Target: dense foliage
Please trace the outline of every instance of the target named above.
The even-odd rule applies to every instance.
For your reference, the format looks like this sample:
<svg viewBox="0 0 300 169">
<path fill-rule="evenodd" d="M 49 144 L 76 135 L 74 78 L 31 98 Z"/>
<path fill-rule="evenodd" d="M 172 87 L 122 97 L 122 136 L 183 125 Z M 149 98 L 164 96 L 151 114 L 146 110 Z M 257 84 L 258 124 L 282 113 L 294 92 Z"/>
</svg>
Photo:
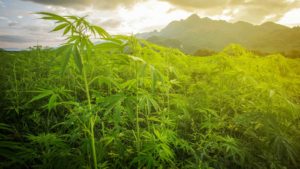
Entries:
<svg viewBox="0 0 300 169">
<path fill-rule="evenodd" d="M 62 30 L 68 37 L 68 42 L 57 49 L 49 49 L 33 48 L 29 51 L 13 52 L 0 51 L 1 88 L 0 107 L 1 111 L 0 130 L 0 168 L 116 168 L 154 168 L 223 169 L 228 168 L 269 169 L 300 168 L 300 106 L 300 59 L 287 59 L 280 55 L 271 55 L 264 57 L 259 57 L 238 45 L 230 45 L 221 52 L 210 57 L 193 57 L 185 55 L 176 49 L 164 48 L 133 37 L 118 36 L 112 37 L 99 27 L 91 26 L 84 18 L 72 17 L 61 17 L 42 12 L 44 19 L 57 20 L 59 25 L 53 30 Z M 90 37 L 93 33 L 103 39 L 98 45 L 90 44 Z"/>
</svg>

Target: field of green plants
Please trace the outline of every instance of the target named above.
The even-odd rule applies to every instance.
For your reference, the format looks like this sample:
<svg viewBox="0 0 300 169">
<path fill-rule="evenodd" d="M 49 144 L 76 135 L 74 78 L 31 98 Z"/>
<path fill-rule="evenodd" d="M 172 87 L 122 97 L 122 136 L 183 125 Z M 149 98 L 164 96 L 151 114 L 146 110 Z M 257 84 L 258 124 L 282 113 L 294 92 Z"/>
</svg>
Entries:
<svg viewBox="0 0 300 169">
<path fill-rule="evenodd" d="M 63 17 L 48 13 L 40 13 L 43 19 L 56 21 L 57 25 L 53 31 L 60 31 L 67 38 L 66 43 L 55 49 L 45 49 L 37 47 L 27 51 L 17 52 L 0 51 L 0 111 L 0 168 L 18 169 L 29 168 L 62 169 L 130 168 L 152 169 L 156 168 L 167 169 L 295 169 L 300 168 L 300 59 L 290 59 L 276 54 L 263 57 L 259 57 L 240 46 L 234 44 L 227 47 L 221 52 L 209 57 L 198 57 L 188 56 L 175 49 L 161 47 L 133 37 L 109 35 L 105 30 L 89 23 L 83 18 L 72 16 Z M 94 36 L 103 39 L 94 45 L 91 40 Z"/>
</svg>

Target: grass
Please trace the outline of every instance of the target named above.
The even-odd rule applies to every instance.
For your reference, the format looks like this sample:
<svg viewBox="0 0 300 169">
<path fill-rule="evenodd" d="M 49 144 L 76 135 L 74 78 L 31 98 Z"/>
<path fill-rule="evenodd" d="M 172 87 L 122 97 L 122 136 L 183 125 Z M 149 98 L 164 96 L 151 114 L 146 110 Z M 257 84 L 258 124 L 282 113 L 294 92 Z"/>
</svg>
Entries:
<svg viewBox="0 0 300 169">
<path fill-rule="evenodd" d="M 0 168 L 205 168 L 234 168 L 265 169 L 300 168 L 300 162 L 300 129 L 299 119 L 300 87 L 300 60 L 287 58 L 276 54 L 263 57 L 259 57 L 238 45 L 230 45 L 221 52 L 208 57 L 194 57 L 185 55 L 178 50 L 157 46 L 146 41 L 124 36 L 110 36 L 101 28 L 90 24 L 84 18 L 74 17 L 63 17 L 47 13 L 40 13 L 49 20 L 57 19 L 59 25 L 53 30 L 60 31 L 70 40 L 57 49 L 48 49 L 32 48 L 28 51 L 16 52 L 8 52 L 0 51 L 1 87 L 0 107 L 2 111 L 0 121 Z M 103 44 L 93 45 L 88 36 L 93 35 L 104 40 Z"/>
</svg>

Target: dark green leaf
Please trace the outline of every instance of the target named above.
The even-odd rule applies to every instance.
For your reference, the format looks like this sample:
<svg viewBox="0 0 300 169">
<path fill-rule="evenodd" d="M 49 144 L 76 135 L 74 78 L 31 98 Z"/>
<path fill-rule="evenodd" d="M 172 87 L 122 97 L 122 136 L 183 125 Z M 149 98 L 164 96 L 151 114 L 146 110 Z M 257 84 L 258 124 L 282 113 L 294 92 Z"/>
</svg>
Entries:
<svg viewBox="0 0 300 169">
<path fill-rule="evenodd" d="M 62 24 L 61 24 L 55 27 L 51 32 L 59 31 L 60 30 L 64 28 L 69 25 L 68 23 L 64 23 Z"/>
</svg>

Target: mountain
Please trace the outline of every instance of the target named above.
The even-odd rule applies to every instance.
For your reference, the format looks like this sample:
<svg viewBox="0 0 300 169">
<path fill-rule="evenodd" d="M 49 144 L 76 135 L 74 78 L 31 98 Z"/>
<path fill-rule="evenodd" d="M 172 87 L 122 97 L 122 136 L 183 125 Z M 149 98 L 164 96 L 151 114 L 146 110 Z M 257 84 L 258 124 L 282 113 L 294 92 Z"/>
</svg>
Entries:
<svg viewBox="0 0 300 169">
<path fill-rule="evenodd" d="M 233 43 L 237 43 L 253 51 L 259 51 L 263 53 L 284 52 L 288 52 L 295 51 L 300 49 L 300 27 L 291 28 L 271 22 L 267 22 L 260 25 L 255 25 L 241 21 L 235 23 L 231 23 L 221 20 L 214 20 L 207 18 L 200 18 L 198 15 L 194 14 L 184 20 L 173 21 L 160 31 L 156 31 L 137 34 L 137 37 L 143 38 L 155 43 L 166 46 L 178 48 L 187 53 L 192 54 L 200 49 L 219 51 L 229 44 Z"/>
<path fill-rule="evenodd" d="M 5 50 L 5 51 L 21 51 L 24 50 L 24 49 L 21 48 L 3 48 L 2 50 Z M 1 49 L 0 49 L 1 50 Z"/>
</svg>

